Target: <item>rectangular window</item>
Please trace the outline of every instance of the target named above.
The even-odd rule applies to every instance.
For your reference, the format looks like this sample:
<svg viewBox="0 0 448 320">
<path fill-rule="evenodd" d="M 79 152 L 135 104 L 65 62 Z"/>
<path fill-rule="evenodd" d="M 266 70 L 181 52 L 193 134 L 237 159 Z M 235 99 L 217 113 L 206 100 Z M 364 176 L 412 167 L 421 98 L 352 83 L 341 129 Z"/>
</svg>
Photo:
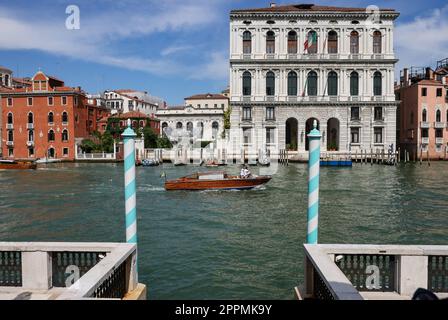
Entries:
<svg viewBox="0 0 448 320">
<path fill-rule="evenodd" d="M 435 137 L 438 138 L 443 138 L 443 129 L 436 129 L 435 132 Z"/>
<path fill-rule="evenodd" d="M 266 110 L 266 120 L 271 120 L 271 121 L 275 120 L 275 107 L 267 107 Z"/>
<path fill-rule="evenodd" d="M 202 106 L 199 104 L 197 104 L 197 108 L 200 108 Z"/>
<path fill-rule="evenodd" d="M 243 128 L 243 143 L 246 144 L 250 144 L 252 139 L 251 140 L 252 129 L 250 128 Z"/>
<path fill-rule="evenodd" d="M 29 157 L 34 157 L 34 148 L 30 148 L 28 149 Z"/>
<path fill-rule="evenodd" d="M 208 108 L 208 104 L 205 104 L 205 108 Z"/>
<path fill-rule="evenodd" d="M 46 81 L 42 81 L 41 84 L 41 90 L 47 90 L 47 82 Z"/>
<path fill-rule="evenodd" d="M 28 99 L 27 97 L 27 106 L 32 106 L 33 104 L 33 98 L 29 97 Z"/>
<path fill-rule="evenodd" d="M 225 107 L 225 105 L 223 104 L 221 104 L 221 108 L 224 109 Z"/>
<path fill-rule="evenodd" d="M 216 104 L 214 104 L 214 108 L 217 108 L 219 106 Z"/>
<path fill-rule="evenodd" d="M 442 92 L 443 94 L 442 88 L 437 88 L 436 95 L 438 97 L 442 97 Z"/>
<path fill-rule="evenodd" d="M 428 138 L 429 136 L 429 130 L 426 128 L 422 129 L 421 130 L 421 134 L 422 138 Z"/>
<path fill-rule="evenodd" d="M 275 142 L 275 128 L 266 128 L 266 143 L 269 144 L 274 144 Z"/>
<path fill-rule="evenodd" d="M 8 98 L 7 101 L 7 106 L 13 106 L 13 99 L 12 98 Z"/>
<path fill-rule="evenodd" d="M 359 144 L 360 142 L 359 138 L 360 136 L 360 128 L 351 128 L 351 143 L 354 144 Z"/>
<path fill-rule="evenodd" d="M 13 148 L 9 148 L 8 151 L 8 155 L 9 157 L 13 157 L 14 155 L 14 149 Z"/>
<path fill-rule="evenodd" d="M 360 120 L 360 112 L 359 107 L 352 107 L 351 110 L 351 119 L 352 121 L 359 120 Z"/>
<path fill-rule="evenodd" d="M 74 105 L 77 106 L 78 106 L 78 97 L 74 97 Z"/>
<path fill-rule="evenodd" d="M 381 107 L 375 107 L 374 110 L 374 120 L 377 121 L 383 121 L 383 108 Z"/>
<path fill-rule="evenodd" d="M 53 102 L 53 97 L 48 97 L 48 104 L 49 106 L 53 106 L 54 100 Z"/>
<path fill-rule="evenodd" d="M 383 128 L 374 128 L 374 142 L 375 144 L 379 144 L 383 143 Z"/>
<path fill-rule="evenodd" d="M 422 88 L 421 93 L 422 96 L 425 97 L 427 96 L 427 88 Z"/>
<path fill-rule="evenodd" d="M 251 107 L 243 107 L 243 120 L 248 121 L 250 121 L 252 119 L 251 112 Z"/>
<path fill-rule="evenodd" d="M 63 148 L 63 156 L 66 157 L 69 155 L 69 149 L 67 148 Z"/>
<path fill-rule="evenodd" d="M 63 105 L 67 105 L 67 96 L 66 98 L 65 96 L 61 98 L 61 104 Z M 109 102 L 108 105 L 109 107 Z"/>
</svg>

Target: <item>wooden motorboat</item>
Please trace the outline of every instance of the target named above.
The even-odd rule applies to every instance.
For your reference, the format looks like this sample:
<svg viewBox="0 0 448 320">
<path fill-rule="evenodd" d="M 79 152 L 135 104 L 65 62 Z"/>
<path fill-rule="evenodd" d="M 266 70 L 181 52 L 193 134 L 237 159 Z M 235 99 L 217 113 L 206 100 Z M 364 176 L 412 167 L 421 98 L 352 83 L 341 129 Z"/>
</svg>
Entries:
<svg viewBox="0 0 448 320">
<path fill-rule="evenodd" d="M 271 180 L 272 176 L 252 176 L 248 178 L 242 178 L 239 176 L 233 176 L 223 172 L 206 172 L 204 173 L 197 173 L 184 177 L 178 179 L 165 181 L 165 189 L 168 190 L 240 190 L 251 189 L 257 186 L 263 185 Z"/>
<path fill-rule="evenodd" d="M 33 169 L 33 170 L 37 168 L 37 164 L 35 162 L 29 161 L 9 160 L 0 160 L 0 169 L 7 169 L 26 170 Z"/>
<path fill-rule="evenodd" d="M 35 161 L 37 165 L 38 164 L 44 164 L 55 163 L 59 163 L 63 161 L 60 159 L 44 158 L 40 158 Z"/>
</svg>

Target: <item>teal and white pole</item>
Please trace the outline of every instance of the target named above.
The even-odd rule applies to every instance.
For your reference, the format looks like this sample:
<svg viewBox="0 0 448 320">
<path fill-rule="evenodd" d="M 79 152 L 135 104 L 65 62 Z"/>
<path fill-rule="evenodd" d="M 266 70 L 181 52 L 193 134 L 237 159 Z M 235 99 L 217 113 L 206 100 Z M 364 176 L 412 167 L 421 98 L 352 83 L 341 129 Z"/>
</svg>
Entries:
<svg viewBox="0 0 448 320">
<path fill-rule="evenodd" d="M 124 163 L 125 185 L 125 190 L 126 230 L 126 239 L 127 243 L 137 243 L 137 222 L 136 199 L 135 163 L 135 138 L 137 135 L 131 127 L 131 120 L 128 118 L 127 124 L 128 126 L 122 135 L 124 143 Z"/>
<path fill-rule="evenodd" d="M 320 141 L 322 136 L 317 128 L 317 120 L 314 120 L 313 125 L 313 130 L 308 134 L 309 142 L 309 163 L 308 168 L 309 172 L 308 187 L 308 203 L 307 226 L 307 244 L 317 244 L 318 240 L 318 222 L 319 200 L 319 182 L 320 160 Z"/>
</svg>

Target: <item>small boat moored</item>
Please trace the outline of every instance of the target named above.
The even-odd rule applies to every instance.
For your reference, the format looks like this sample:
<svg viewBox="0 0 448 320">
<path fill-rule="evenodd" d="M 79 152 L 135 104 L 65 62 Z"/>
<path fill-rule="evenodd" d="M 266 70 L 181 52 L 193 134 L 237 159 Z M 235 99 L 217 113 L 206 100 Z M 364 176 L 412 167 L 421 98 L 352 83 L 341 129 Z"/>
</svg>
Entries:
<svg viewBox="0 0 448 320">
<path fill-rule="evenodd" d="M 243 178 L 239 176 L 233 176 L 223 172 L 205 172 L 203 173 L 197 173 L 184 177 L 178 179 L 165 181 L 165 189 L 168 190 L 244 190 L 253 188 L 264 184 L 270 181 L 272 177 L 270 176 L 251 176 L 248 178 Z"/>
<path fill-rule="evenodd" d="M 0 169 L 27 170 L 34 170 L 37 168 L 37 164 L 35 162 L 29 161 L 9 160 L 0 160 Z"/>
</svg>

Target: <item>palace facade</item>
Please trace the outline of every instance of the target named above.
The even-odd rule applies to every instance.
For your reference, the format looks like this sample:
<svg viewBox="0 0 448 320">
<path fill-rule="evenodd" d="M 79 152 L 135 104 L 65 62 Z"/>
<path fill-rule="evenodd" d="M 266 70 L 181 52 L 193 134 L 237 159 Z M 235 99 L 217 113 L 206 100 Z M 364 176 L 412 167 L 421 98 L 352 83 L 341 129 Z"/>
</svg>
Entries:
<svg viewBox="0 0 448 320">
<path fill-rule="evenodd" d="M 394 93 L 394 68 L 396 61 L 393 44 L 394 21 L 399 15 L 394 9 L 341 8 L 312 5 L 297 5 L 277 6 L 273 4 L 268 8 L 230 11 L 230 81 L 231 131 L 233 141 L 239 140 L 245 147 L 257 150 L 272 146 L 304 153 L 308 148 L 306 135 L 311 130 L 313 119 L 317 120 L 322 136 L 322 151 L 345 151 L 387 149 L 396 142 L 396 118 L 397 106 Z"/>
</svg>

